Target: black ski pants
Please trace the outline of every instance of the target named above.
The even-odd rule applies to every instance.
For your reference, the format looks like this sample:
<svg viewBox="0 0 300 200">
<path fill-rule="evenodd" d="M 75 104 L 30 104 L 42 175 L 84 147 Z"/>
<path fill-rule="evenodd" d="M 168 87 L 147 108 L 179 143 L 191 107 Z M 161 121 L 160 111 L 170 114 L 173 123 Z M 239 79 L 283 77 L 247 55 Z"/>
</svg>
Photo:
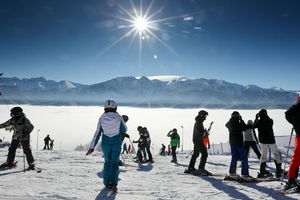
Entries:
<svg viewBox="0 0 300 200">
<path fill-rule="evenodd" d="M 175 162 L 177 162 L 176 152 L 177 146 L 173 146 L 171 147 L 172 151 L 172 160 Z"/>
<path fill-rule="evenodd" d="M 245 141 L 245 144 L 247 155 L 249 155 L 250 147 L 253 149 L 259 160 L 261 156 L 261 154 L 259 150 L 255 141 Z"/>
<path fill-rule="evenodd" d="M 201 152 L 201 158 L 199 166 L 199 169 L 204 169 L 205 167 L 205 166 L 207 159 L 208 155 L 207 150 L 205 147 L 201 147 L 200 145 L 194 145 L 194 151 L 191 159 L 189 164 L 189 168 L 194 168 L 196 160 Z"/>
<path fill-rule="evenodd" d="M 146 150 L 148 155 L 149 161 L 153 161 L 152 155 L 150 149 L 150 143 L 151 145 L 150 141 L 146 146 Z"/>
<path fill-rule="evenodd" d="M 29 164 L 33 163 L 34 161 L 34 160 L 30 147 L 30 141 L 28 140 L 17 140 L 13 139 L 11 142 L 11 147 L 10 145 L 7 159 L 7 162 L 14 162 L 16 151 L 17 148 L 20 143 L 22 144 L 23 151 L 26 156 L 27 162 Z"/>
</svg>

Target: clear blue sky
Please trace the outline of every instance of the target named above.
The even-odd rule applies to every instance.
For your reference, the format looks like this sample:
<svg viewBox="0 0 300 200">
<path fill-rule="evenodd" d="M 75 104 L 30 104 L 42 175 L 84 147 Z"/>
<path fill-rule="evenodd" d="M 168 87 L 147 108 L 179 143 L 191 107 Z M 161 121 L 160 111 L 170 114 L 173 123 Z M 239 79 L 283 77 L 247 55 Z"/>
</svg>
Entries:
<svg viewBox="0 0 300 200">
<path fill-rule="evenodd" d="M 300 72 L 300 2 L 296 0 L 167 0 L 154 0 L 148 15 L 162 8 L 151 20 L 168 19 L 155 23 L 156 29 L 152 31 L 162 42 L 155 38 L 150 33 L 142 43 L 142 53 L 139 55 L 139 37 L 128 36 L 112 47 L 108 48 L 115 41 L 132 29 L 124 27 L 130 24 L 120 18 L 129 18 L 121 8 L 134 15 L 132 7 L 129 0 L 118 0 L 114 2 L 110 0 L 3 0 L 0 4 L 0 69 L 6 76 L 24 78 L 42 76 L 47 79 L 58 80 L 67 80 L 87 84 L 98 83 L 119 76 L 180 75 L 192 78 L 214 78 L 242 84 L 255 84 L 262 87 L 267 87 L 277 86 L 286 89 L 300 89 L 298 81 Z M 150 4 L 150 0 L 142 0 L 144 13 Z M 140 9 L 140 0 L 132 0 L 133 4 Z"/>
</svg>

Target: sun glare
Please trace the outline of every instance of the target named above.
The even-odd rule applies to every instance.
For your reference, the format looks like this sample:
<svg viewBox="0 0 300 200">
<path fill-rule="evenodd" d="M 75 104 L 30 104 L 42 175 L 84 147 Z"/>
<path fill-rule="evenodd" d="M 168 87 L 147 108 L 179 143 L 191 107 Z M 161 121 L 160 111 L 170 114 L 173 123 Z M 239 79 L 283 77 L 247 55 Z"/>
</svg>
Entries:
<svg viewBox="0 0 300 200">
<path fill-rule="evenodd" d="M 133 26 L 134 24 L 134 27 L 137 31 L 142 32 L 148 29 L 149 26 L 149 22 L 145 19 L 142 17 L 137 17 L 134 21 Z"/>
</svg>

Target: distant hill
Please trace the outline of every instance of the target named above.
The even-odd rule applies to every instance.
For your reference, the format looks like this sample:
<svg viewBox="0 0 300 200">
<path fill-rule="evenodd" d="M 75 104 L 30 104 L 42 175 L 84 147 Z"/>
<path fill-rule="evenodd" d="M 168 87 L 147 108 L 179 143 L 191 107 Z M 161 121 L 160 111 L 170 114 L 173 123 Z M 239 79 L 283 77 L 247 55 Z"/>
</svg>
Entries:
<svg viewBox="0 0 300 200">
<path fill-rule="evenodd" d="M 46 79 L 42 77 L 36 78 L 19 79 L 15 77 L 9 78 L 4 77 L 0 79 L 0 90 L 3 94 L 4 99 L 0 99 L 0 103 L 10 103 L 40 105 L 102 105 L 106 99 L 115 99 L 120 105 L 124 105 L 140 107 L 163 107 L 186 108 L 202 107 L 211 108 L 216 108 L 255 109 L 263 107 L 266 108 L 286 108 L 295 102 L 296 91 L 287 91 L 281 88 L 274 87 L 269 89 L 263 88 L 253 85 L 246 86 L 234 83 L 230 83 L 223 80 L 211 79 L 191 79 L 179 76 L 152 76 L 144 77 L 118 77 L 101 83 L 89 85 L 85 85 L 68 81 L 62 81 L 58 82 Z"/>
</svg>

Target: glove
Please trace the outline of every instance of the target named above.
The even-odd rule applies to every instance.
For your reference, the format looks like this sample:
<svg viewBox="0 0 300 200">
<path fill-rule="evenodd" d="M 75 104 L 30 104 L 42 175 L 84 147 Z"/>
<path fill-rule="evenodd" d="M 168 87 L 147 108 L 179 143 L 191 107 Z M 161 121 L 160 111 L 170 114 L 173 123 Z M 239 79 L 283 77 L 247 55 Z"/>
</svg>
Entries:
<svg viewBox="0 0 300 200">
<path fill-rule="evenodd" d="M 89 149 L 87 153 L 86 152 L 86 156 L 90 154 L 95 150 L 93 149 Z"/>
</svg>

